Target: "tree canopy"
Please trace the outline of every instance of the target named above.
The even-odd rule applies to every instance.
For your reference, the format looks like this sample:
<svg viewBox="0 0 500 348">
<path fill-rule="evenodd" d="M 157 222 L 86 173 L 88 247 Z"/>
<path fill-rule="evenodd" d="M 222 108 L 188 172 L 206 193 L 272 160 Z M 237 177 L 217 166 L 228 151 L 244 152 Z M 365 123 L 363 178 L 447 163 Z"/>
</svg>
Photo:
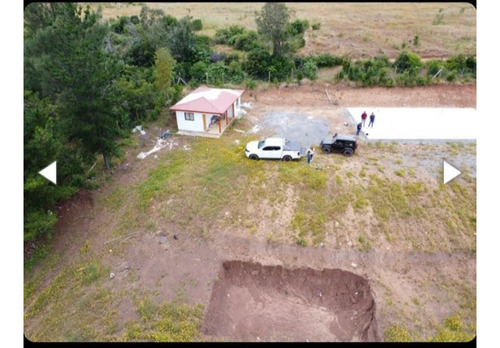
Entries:
<svg viewBox="0 0 500 348">
<path fill-rule="evenodd" d="M 287 49 L 287 42 L 289 39 L 288 23 L 290 18 L 289 10 L 284 3 L 277 3 L 271 2 L 269 3 L 265 3 L 260 13 L 256 17 L 256 22 L 258 29 L 258 33 L 266 37 L 272 42 L 273 50 L 273 56 L 279 57 L 286 53 Z"/>
</svg>

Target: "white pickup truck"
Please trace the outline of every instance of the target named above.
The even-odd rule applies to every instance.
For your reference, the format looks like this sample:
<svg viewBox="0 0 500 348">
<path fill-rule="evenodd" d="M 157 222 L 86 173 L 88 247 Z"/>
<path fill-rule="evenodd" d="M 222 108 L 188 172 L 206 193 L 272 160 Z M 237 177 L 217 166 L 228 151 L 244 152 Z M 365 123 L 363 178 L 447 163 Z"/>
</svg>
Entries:
<svg viewBox="0 0 500 348">
<path fill-rule="evenodd" d="M 284 161 L 290 161 L 295 159 L 299 159 L 304 155 L 305 149 L 301 147 L 299 143 L 290 141 L 290 140 L 283 138 L 268 138 L 258 141 L 252 141 L 246 144 L 245 153 L 247 157 L 254 160 L 265 159 L 280 159 Z"/>
</svg>

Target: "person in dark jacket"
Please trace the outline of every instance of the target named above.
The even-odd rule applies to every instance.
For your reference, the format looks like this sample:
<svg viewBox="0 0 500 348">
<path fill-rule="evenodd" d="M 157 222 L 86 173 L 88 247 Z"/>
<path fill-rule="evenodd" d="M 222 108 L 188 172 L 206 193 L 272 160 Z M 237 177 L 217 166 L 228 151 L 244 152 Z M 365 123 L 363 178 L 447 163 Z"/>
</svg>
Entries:
<svg viewBox="0 0 500 348">
<path fill-rule="evenodd" d="M 360 133 L 362 127 L 362 123 L 361 122 L 357 124 L 357 130 L 356 135 L 357 137 Z"/>
<path fill-rule="evenodd" d="M 372 112 L 370 116 L 370 121 L 368 127 L 371 127 L 369 126 L 373 127 L 374 122 L 375 118 L 375 116 L 373 112 Z"/>
</svg>

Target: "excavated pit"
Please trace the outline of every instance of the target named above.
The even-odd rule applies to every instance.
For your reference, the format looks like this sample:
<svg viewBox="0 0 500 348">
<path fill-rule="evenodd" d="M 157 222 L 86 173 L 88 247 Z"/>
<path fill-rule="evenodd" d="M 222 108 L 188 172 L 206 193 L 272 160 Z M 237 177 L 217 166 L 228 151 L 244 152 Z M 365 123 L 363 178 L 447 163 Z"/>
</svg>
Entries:
<svg viewBox="0 0 500 348">
<path fill-rule="evenodd" d="M 318 341 L 340 342 L 379 341 L 375 317 L 375 304 L 368 281 L 364 278 L 355 274 L 338 269 L 315 270 L 310 268 L 287 269 L 281 266 L 264 266 L 260 264 L 238 261 L 228 261 L 223 263 L 209 303 L 202 328 L 203 333 L 216 339 L 238 341 Z"/>
</svg>

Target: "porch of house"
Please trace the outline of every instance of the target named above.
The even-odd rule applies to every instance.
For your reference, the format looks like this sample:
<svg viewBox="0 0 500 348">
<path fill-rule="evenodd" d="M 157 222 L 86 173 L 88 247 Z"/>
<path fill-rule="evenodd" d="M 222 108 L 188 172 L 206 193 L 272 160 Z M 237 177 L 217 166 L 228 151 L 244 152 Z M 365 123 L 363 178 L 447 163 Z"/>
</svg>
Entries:
<svg viewBox="0 0 500 348">
<path fill-rule="evenodd" d="M 207 129 L 203 132 L 180 130 L 176 134 L 183 135 L 198 136 L 215 138 L 219 138 L 224 132 L 231 124 L 235 117 L 226 118 L 214 122 L 210 122 L 207 127 Z M 227 118 L 227 124 L 225 123 Z M 218 126 L 220 121 L 220 127 Z"/>
</svg>

